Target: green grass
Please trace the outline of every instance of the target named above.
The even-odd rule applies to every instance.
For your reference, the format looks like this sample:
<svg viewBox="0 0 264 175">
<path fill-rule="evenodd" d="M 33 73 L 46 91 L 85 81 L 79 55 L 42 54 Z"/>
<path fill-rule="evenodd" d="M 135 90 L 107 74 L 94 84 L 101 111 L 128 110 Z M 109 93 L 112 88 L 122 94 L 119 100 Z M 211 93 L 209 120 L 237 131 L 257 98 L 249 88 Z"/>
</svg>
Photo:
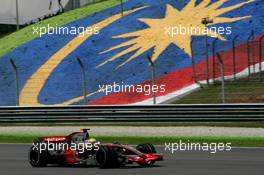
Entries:
<svg viewBox="0 0 264 175">
<path fill-rule="evenodd" d="M 230 81 L 226 82 L 225 91 L 226 103 L 263 103 L 264 101 L 264 81 L 259 81 L 259 74 L 251 75 L 250 79 L 246 78 L 234 81 Z M 222 103 L 221 86 L 220 82 L 215 85 L 210 85 L 209 87 L 205 87 L 186 96 L 174 102 L 174 104 L 207 104 Z"/>
<path fill-rule="evenodd" d="M 69 23 L 74 21 L 85 17 L 94 13 L 114 6 L 120 3 L 120 0 L 104 0 L 106 1 L 96 3 L 74 10 L 64 13 L 59 15 L 39 22 L 32 25 L 26 27 L 18 31 L 4 37 L 0 38 L 0 57 L 4 55 L 13 50 L 22 44 L 31 40 L 39 36 L 33 34 L 33 27 L 41 27 L 46 26 L 49 24 L 51 26 L 62 26 Z"/>
<path fill-rule="evenodd" d="M 3 33 L 5 34 L 0 33 L 0 39 L 5 37 L 6 36 L 10 34 L 8 33 Z"/>
<path fill-rule="evenodd" d="M 155 137 L 133 136 L 95 136 L 91 135 L 91 137 L 95 137 L 98 141 L 106 143 L 117 141 L 121 143 L 128 144 L 136 145 L 140 143 L 152 143 L 156 145 L 160 145 L 162 146 L 166 144 L 164 143 L 179 143 L 180 139 L 183 142 L 206 143 L 231 143 L 233 147 L 264 147 L 264 137 L 224 137 L 218 136 L 220 137 L 202 136 L 188 136 L 190 137 L 184 136 L 163 137 L 159 136 Z M 0 134 L 0 143 L 31 143 L 34 139 L 39 137 L 43 137 L 44 135 L 22 134 Z"/>
</svg>

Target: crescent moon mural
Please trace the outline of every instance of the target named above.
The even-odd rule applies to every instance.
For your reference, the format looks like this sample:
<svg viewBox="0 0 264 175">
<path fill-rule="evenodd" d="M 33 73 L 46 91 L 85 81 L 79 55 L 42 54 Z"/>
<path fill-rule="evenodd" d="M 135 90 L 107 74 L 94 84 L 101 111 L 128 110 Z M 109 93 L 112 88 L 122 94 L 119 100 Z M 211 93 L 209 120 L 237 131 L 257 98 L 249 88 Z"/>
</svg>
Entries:
<svg viewBox="0 0 264 175">
<path fill-rule="evenodd" d="M 85 32 L 84 32 L 75 37 L 75 38 L 68 43 L 56 53 L 34 73 L 26 83 L 26 84 L 21 92 L 20 97 L 20 105 L 27 105 L 40 106 L 45 105 L 38 102 L 38 96 L 45 84 L 45 83 L 56 67 L 62 62 L 64 58 L 77 48 L 85 41 L 90 37 L 94 34 L 93 33 L 89 34 Z M 92 27 L 99 27 L 97 28 L 102 29 L 104 28 L 115 21 L 121 18 L 122 18 L 122 13 L 120 13 L 106 19 L 90 27 L 94 28 Z M 82 97 L 77 97 L 69 100 L 59 104 L 52 104 L 55 105 L 68 105 L 81 100 L 84 98 Z M 128 15 L 132 13 L 142 9 L 146 7 L 141 7 L 132 10 L 126 11 L 123 15 Z M 99 92 L 99 90 L 92 93 L 86 95 L 90 96 Z M 28 94 L 31 94 L 31 98 L 28 98 Z"/>
</svg>

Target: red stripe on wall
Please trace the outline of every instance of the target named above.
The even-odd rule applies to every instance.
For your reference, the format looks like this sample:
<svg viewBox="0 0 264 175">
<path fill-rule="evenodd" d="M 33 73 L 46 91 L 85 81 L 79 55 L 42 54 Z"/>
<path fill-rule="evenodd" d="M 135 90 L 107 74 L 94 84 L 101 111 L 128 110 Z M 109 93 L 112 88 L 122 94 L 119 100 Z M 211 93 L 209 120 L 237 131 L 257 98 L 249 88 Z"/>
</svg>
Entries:
<svg viewBox="0 0 264 175">
<path fill-rule="evenodd" d="M 156 85 L 160 86 L 161 85 L 165 85 L 166 91 L 164 92 L 160 92 L 156 93 L 156 96 L 163 96 L 194 84 L 193 72 L 192 67 L 188 67 L 183 69 L 175 71 L 157 78 Z M 89 103 L 91 105 L 119 105 L 130 104 L 140 102 L 152 98 L 152 94 L 146 95 L 145 93 L 129 92 L 118 92 L 120 93 L 115 93 L 105 96 L 94 101 Z M 236 67 L 235 72 L 238 73 L 242 71 L 248 67 L 248 62 L 247 43 L 240 45 L 236 47 Z M 225 76 L 233 75 L 233 51 L 229 50 L 222 53 L 221 54 L 225 67 Z M 197 77 L 199 81 L 206 80 L 206 63 L 205 59 L 196 65 L 197 73 Z M 219 63 L 216 59 L 215 66 L 215 77 L 217 78 L 221 77 L 221 72 Z M 213 78 L 213 61 L 212 56 L 209 60 L 209 79 Z M 250 65 L 256 64 L 260 61 L 257 54 L 255 61 L 251 60 Z M 151 85 L 151 81 L 146 81 L 140 84 L 141 86 L 147 85 Z M 258 53 L 258 49 L 255 49 L 255 52 Z M 255 40 L 258 41 L 258 38 Z M 263 61 L 264 59 L 260 60 Z"/>
</svg>

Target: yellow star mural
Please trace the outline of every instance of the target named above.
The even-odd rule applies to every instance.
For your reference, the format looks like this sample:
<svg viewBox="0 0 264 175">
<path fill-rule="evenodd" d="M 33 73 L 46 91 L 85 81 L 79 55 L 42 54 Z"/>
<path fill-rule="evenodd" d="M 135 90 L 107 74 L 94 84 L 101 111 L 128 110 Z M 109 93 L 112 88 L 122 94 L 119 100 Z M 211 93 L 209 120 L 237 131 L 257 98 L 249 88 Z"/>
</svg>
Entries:
<svg viewBox="0 0 264 175">
<path fill-rule="evenodd" d="M 123 38 L 134 37 L 128 41 L 102 52 L 99 54 L 103 54 L 114 50 L 120 48 L 130 46 L 124 50 L 103 62 L 96 67 L 102 66 L 111 61 L 113 61 L 120 57 L 129 53 L 134 52 L 128 59 L 117 67 L 118 68 L 124 65 L 137 57 L 148 50 L 154 48 L 153 54 L 151 58 L 153 62 L 157 59 L 162 52 L 171 44 L 174 44 L 184 51 L 186 53 L 191 56 L 191 47 L 190 45 L 192 36 L 205 35 L 205 34 L 185 33 L 187 34 L 181 35 L 173 36 L 165 32 L 165 29 L 169 27 L 181 26 L 187 29 L 192 27 L 198 29 L 202 30 L 207 30 L 206 35 L 210 37 L 217 37 L 222 40 L 226 39 L 220 35 L 203 24 L 202 21 L 205 17 L 206 18 L 212 19 L 213 23 L 210 25 L 233 22 L 252 17 L 250 16 L 238 17 L 234 18 L 220 17 L 222 15 L 227 12 L 234 10 L 244 5 L 256 1 L 254 0 L 248 0 L 244 2 L 231 6 L 223 8 L 219 8 L 229 0 L 221 0 L 211 3 L 211 0 L 204 0 L 197 5 L 196 4 L 196 0 L 190 0 L 188 4 L 180 11 L 168 4 L 167 5 L 166 13 L 164 18 L 160 19 L 154 19 L 144 18 L 138 19 L 147 24 L 148 28 L 142 30 L 113 37 L 114 38 Z"/>
</svg>

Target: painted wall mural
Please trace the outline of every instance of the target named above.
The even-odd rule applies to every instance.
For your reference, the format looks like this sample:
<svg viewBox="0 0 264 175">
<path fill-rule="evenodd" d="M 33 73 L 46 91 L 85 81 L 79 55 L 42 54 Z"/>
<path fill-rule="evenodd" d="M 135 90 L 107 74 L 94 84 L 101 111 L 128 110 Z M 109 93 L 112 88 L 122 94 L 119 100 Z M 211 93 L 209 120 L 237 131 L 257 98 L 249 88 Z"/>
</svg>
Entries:
<svg viewBox="0 0 264 175">
<path fill-rule="evenodd" d="M 99 28 L 99 33 L 82 33 L 74 35 L 47 34 L 26 43 L 16 49 L 10 53 L 0 58 L 0 106 L 16 105 L 15 81 L 10 62 L 11 57 L 18 67 L 19 77 L 19 104 L 23 106 L 62 105 L 68 105 L 83 104 L 84 100 L 83 94 L 81 70 L 76 58 L 80 58 L 85 65 L 86 85 L 88 104 L 120 104 L 151 103 L 152 94 L 126 91 L 106 94 L 103 90 L 107 89 L 107 85 L 117 84 L 122 85 L 151 85 L 151 73 L 149 67 L 149 58 L 154 62 L 156 70 L 156 84 L 165 87 L 162 91 L 157 92 L 158 103 L 196 87 L 193 74 L 191 57 L 195 56 L 196 68 L 201 82 L 205 80 L 206 61 L 204 40 L 206 36 L 209 44 L 209 78 L 213 78 L 212 71 L 213 60 L 212 45 L 213 40 L 219 39 L 216 51 L 221 53 L 226 68 L 225 75 L 230 75 L 234 73 L 231 67 L 232 63 L 232 48 L 231 41 L 235 36 L 239 36 L 237 40 L 237 66 L 235 71 L 238 75 L 248 67 L 246 47 L 248 37 L 252 34 L 253 29 L 256 42 L 264 33 L 264 17 L 263 13 L 264 7 L 264 0 L 158 0 L 130 0 L 124 4 L 124 16 L 121 15 L 119 6 L 107 9 L 69 24 L 63 27 L 81 26 Z M 188 33 L 183 35 L 175 34 L 175 25 L 186 29 L 191 28 L 201 32 L 207 29 L 207 33 L 198 34 Z M 226 30 L 225 32 L 212 30 L 218 27 Z M 211 19 L 208 24 L 203 24 L 203 19 Z M 261 59 L 256 59 L 252 65 L 258 63 Z M 191 40 L 193 40 L 193 52 L 191 48 Z M 220 72 L 213 76 L 221 77 Z"/>
</svg>

